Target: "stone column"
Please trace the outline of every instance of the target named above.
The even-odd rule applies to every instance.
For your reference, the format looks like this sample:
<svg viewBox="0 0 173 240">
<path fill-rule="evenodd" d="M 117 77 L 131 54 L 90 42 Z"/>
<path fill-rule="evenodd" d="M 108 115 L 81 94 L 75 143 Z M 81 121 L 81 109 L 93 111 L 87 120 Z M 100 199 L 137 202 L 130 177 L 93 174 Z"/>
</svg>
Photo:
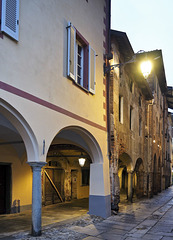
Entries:
<svg viewBox="0 0 173 240">
<path fill-rule="evenodd" d="M 41 168 L 47 163 L 45 162 L 28 162 L 28 163 L 32 168 L 33 173 L 32 188 L 32 233 L 30 233 L 34 236 L 40 236 L 41 234 L 41 214 L 42 204 L 41 189 L 42 185 L 41 184 Z"/>
<path fill-rule="evenodd" d="M 128 171 L 128 201 L 132 202 L 133 193 L 132 190 L 133 185 L 132 182 L 133 175 L 133 171 Z"/>
<path fill-rule="evenodd" d="M 144 172 L 144 196 L 147 196 L 148 194 L 148 177 L 146 176 L 148 176 L 147 172 Z"/>
<path fill-rule="evenodd" d="M 148 180 L 149 178 L 148 183 L 148 196 L 149 198 L 153 197 L 153 172 L 149 172 L 149 175 Z"/>
</svg>

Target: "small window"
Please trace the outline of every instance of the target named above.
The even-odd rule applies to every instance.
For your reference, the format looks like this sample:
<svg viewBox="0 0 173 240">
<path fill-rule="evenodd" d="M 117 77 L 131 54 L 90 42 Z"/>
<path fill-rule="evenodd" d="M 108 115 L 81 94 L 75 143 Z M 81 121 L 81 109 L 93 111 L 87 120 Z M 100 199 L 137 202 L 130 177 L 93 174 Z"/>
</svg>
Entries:
<svg viewBox="0 0 173 240">
<path fill-rule="evenodd" d="M 4 32 L 10 36 L 14 39 L 18 41 L 19 37 L 19 0 L 2 0 L 0 2 L 2 1 L 1 18 L 1 31 Z"/>
<path fill-rule="evenodd" d="M 130 88 L 130 92 L 134 93 L 133 92 L 134 85 L 132 80 L 130 80 L 129 87 Z"/>
<path fill-rule="evenodd" d="M 82 185 L 85 185 L 83 186 L 88 185 L 89 185 L 89 169 L 82 169 Z"/>
<path fill-rule="evenodd" d="M 67 75 L 77 84 L 88 91 L 94 94 L 95 92 L 95 55 L 96 57 L 95 51 L 91 48 L 89 44 L 86 40 L 77 30 L 71 23 L 69 23 L 68 28 L 68 52 Z"/>
<path fill-rule="evenodd" d="M 140 116 L 139 118 L 139 136 L 143 135 L 142 134 L 142 120 Z"/>
<path fill-rule="evenodd" d="M 121 96 L 119 96 L 119 122 L 123 124 L 123 97 Z"/>
<path fill-rule="evenodd" d="M 139 97 L 139 105 L 141 108 L 142 105 L 141 94 Z"/>
</svg>

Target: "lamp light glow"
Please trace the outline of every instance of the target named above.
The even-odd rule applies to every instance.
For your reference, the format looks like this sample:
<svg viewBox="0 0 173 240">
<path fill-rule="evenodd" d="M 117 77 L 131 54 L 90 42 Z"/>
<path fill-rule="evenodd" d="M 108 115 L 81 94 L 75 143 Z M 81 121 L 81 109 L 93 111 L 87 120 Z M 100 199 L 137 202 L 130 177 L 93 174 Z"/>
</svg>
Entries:
<svg viewBox="0 0 173 240">
<path fill-rule="evenodd" d="M 84 166 L 86 159 L 84 158 L 79 158 L 78 160 L 79 162 L 79 164 L 82 168 Z"/>
<path fill-rule="evenodd" d="M 148 60 L 143 62 L 142 61 L 140 68 L 141 66 L 141 70 L 143 75 L 145 79 L 147 79 L 151 72 L 152 66 L 151 62 Z"/>
</svg>

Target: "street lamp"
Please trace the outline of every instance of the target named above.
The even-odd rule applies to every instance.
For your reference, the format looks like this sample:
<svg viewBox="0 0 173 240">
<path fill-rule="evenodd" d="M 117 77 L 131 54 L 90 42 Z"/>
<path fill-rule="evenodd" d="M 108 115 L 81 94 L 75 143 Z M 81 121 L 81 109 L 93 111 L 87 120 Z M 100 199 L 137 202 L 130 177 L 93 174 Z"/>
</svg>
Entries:
<svg viewBox="0 0 173 240">
<path fill-rule="evenodd" d="M 147 58 L 147 53 L 141 50 L 142 51 L 140 51 L 135 54 L 134 55 L 131 60 L 128 61 L 124 63 L 115 64 L 108 66 L 107 67 L 105 62 L 104 65 L 104 75 L 112 70 L 117 67 L 119 67 L 119 68 L 126 65 L 127 64 L 136 62 L 140 61 L 136 58 L 141 54 L 144 54 L 145 53 L 145 57 L 144 55 L 145 60 L 141 62 L 140 68 L 143 75 L 146 80 L 150 74 L 152 69 L 152 65 L 151 60 L 150 62 Z M 160 56 L 154 59 L 152 60 L 154 60 L 160 57 Z"/>
<path fill-rule="evenodd" d="M 152 69 L 152 65 L 151 61 L 147 60 L 145 61 L 143 61 L 140 66 L 141 70 L 142 73 L 145 79 L 147 79 L 150 74 Z"/>
<path fill-rule="evenodd" d="M 85 163 L 86 159 L 82 157 L 84 156 L 82 156 L 83 154 L 81 152 L 81 157 L 78 159 L 79 163 L 80 166 L 83 167 Z"/>
</svg>

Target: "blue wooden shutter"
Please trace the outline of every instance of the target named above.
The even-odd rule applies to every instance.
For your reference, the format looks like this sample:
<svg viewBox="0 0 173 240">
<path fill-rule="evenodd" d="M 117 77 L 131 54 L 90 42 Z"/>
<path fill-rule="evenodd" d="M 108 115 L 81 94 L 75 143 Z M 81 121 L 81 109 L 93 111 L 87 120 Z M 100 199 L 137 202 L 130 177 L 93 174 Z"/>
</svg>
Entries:
<svg viewBox="0 0 173 240">
<path fill-rule="evenodd" d="M 68 53 L 68 57 L 67 61 L 68 59 L 67 66 L 68 70 L 67 75 L 74 80 L 75 80 L 75 55 L 76 49 L 75 51 L 76 47 L 76 30 L 72 24 L 70 22 L 68 25 Z"/>
<path fill-rule="evenodd" d="M 2 0 L 2 9 L 1 26 L 1 31 L 3 31 L 7 34 L 13 38 L 18 41 L 19 37 L 19 0 Z"/>
<path fill-rule="evenodd" d="M 96 55 L 94 50 L 89 46 L 89 91 L 94 94 L 95 94 L 95 55 Z"/>
</svg>

